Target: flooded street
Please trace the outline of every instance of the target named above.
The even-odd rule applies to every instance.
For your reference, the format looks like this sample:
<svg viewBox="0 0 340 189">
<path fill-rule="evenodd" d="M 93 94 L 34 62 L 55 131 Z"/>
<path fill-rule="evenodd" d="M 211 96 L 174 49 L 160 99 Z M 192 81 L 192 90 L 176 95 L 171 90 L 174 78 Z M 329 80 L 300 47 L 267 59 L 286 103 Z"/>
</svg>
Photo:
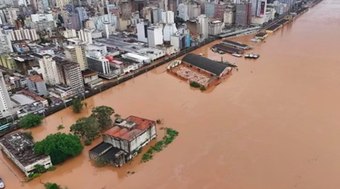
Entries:
<svg viewBox="0 0 340 189">
<path fill-rule="evenodd" d="M 340 0 L 325 0 L 293 22 L 268 37 L 264 43 L 257 44 L 250 42 L 251 36 L 240 37 L 234 40 L 249 44 L 255 48 L 252 52 L 262 55 L 257 61 L 223 55 L 223 59 L 239 65 L 239 71 L 234 71 L 232 75 L 211 91 L 203 92 L 189 88 L 189 84 L 167 73 L 166 66 L 160 67 L 129 81 L 86 100 L 89 109 L 78 115 L 72 113 L 71 109 L 66 109 L 46 118 L 41 126 L 32 130 L 35 139 L 40 140 L 50 133 L 58 132 L 57 128 L 61 123 L 66 127 L 59 132 L 68 132 L 69 126 L 82 116 L 88 116 L 92 107 L 102 105 L 112 106 L 116 112 L 124 117 L 135 115 L 155 120 L 160 118 L 164 122 L 163 126 L 174 128 L 179 131 L 179 135 L 173 143 L 160 153 L 155 154 L 154 159 L 141 165 L 138 158 L 122 168 L 105 167 L 97 168 L 89 160 L 88 151 L 91 147 L 86 147 L 81 155 L 64 163 L 54 171 L 47 173 L 28 183 L 21 183 L 23 176 L 1 153 L 0 174 L 9 189 L 44 189 L 41 183 L 55 182 L 70 189 L 154 189 L 221 189 L 338 189 L 340 185 L 340 98 Z M 222 56 L 209 50 L 213 43 L 193 52 L 219 61 Z M 92 146 L 98 144 L 102 139 L 97 139 Z M 127 174 L 128 171 L 135 171 L 135 174 Z"/>
</svg>

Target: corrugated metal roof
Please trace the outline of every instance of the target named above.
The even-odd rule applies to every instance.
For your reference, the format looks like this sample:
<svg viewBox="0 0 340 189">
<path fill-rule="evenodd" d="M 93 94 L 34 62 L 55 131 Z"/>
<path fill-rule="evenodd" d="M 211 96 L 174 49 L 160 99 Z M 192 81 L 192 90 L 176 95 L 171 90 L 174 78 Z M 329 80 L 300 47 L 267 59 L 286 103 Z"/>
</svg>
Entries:
<svg viewBox="0 0 340 189">
<path fill-rule="evenodd" d="M 208 72 L 217 76 L 219 76 L 224 72 L 227 67 L 232 66 L 228 63 L 223 63 L 209 59 L 199 55 L 193 54 L 187 54 L 187 55 L 183 57 L 182 61 L 204 70 Z"/>
</svg>

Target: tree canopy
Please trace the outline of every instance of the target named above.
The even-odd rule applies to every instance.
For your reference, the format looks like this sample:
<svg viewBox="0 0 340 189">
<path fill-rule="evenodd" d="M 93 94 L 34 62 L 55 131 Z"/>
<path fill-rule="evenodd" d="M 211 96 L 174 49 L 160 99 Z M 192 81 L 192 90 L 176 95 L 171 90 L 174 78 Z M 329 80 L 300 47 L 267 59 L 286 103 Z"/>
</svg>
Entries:
<svg viewBox="0 0 340 189">
<path fill-rule="evenodd" d="M 80 140 L 78 136 L 70 134 L 61 133 L 57 133 L 55 134 L 51 134 L 41 141 L 37 142 L 34 147 L 34 151 L 39 154 L 42 154 L 49 155 L 53 164 L 58 164 L 64 162 L 66 159 L 79 155 L 83 149 L 83 147 Z"/>
<path fill-rule="evenodd" d="M 91 144 L 92 141 L 98 136 L 100 132 L 100 128 L 96 118 L 95 118 L 91 116 L 90 117 L 78 119 L 77 122 L 70 127 L 70 131 L 76 135 L 82 138 L 86 145 L 87 144 Z"/>
<path fill-rule="evenodd" d="M 82 110 L 84 105 L 81 100 L 80 98 L 74 98 L 72 101 L 72 109 L 74 113 L 80 113 Z"/>
<path fill-rule="evenodd" d="M 111 116 L 114 112 L 114 111 L 111 107 L 105 106 L 99 106 L 94 108 L 93 108 L 91 117 L 92 116 L 96 118 L 99 124 L 99 126 L 102 130 L 112 125 L 112 121 Z"/>
<path fill-rule="evenodd" d="M 58 184 L 54 183 L 47 183 L 45 184 L 44 185 L 45 189 L 61 189 L 61 188 Z"/>
<path fill-rule="evenodd" d="M 44 116 L 33 114 L 28 114 L 26 115 L 19 120 L 19 126 L 22 128 L 30 128 L 40 125 L 42 121 L 43 117 Z"/>
</svg>

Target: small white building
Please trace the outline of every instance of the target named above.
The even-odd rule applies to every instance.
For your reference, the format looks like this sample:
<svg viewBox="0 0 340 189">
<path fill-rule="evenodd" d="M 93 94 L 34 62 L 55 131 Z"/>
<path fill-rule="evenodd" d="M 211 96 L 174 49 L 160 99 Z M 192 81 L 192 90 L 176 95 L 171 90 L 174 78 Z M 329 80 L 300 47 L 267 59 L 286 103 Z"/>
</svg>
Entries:
<svg viewBox="0 0 340 189">
<path fill-rule="evenodd" d="M 0 140 L 0 150 L 2 150 L 13 163 L 24 173 L 27 177 L 36 172 L 36 165 L 40 165 L 47 169 L 53 166 L 52 165 L 52 164 L 50 156 L 44 155 L 38 155 L 33 151 L 34 144 L 32 140 L 28 138 L 25 134 L 20 132 L 18 132 L 7 135 Z"/>
<path fill-rule="evenodd" d="M 151 61 L 152 60 L 148 57 L 133 53 L 125 53 L 127 54 L 123 54 L 122 57 L 126 59 L 134 61 L 138 63 L 150 63 Z"/>
</svg>

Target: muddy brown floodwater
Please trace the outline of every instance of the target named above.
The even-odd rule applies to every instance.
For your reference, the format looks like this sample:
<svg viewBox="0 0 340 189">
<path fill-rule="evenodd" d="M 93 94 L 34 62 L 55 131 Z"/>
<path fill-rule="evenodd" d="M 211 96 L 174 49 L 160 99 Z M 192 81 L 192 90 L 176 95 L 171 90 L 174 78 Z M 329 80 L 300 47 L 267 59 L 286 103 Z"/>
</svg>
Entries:
<svg viewBox="0 0 340 189">
<path fill-rule="evenodd" d="M 79 157 L 69 160 L 55 170 L 47 173 L 29 183 L 21 183 L 22 175 L 12 164 L 1 155 L 0 168 L 0 175 L 5 181 L 9 189 L 43 189 L 41 182 L 55 182 L 70 189 L 151 189 L 155 188 L 160 189 L 265 189 L 340 189 L 340 53 L 340 0 L 325 0 L 292 23 L 267 38 L 265 43 L 255 44 L 253 52 L 261 54 L 260 60 L 252 61 L 224 55 L 224 59 L 239 65 L 239 72 L 234 71 L 232 75 L 213 90 L 203 93 L 198 90 L 192 90 L 187 83 L 167 73 L 163 66 L 86 100 L 88 106 L 107 105 L 112 106 L 120 115 L 127 116 L 131 114 L 153 119 L 163 119 L 165 126 L 174 128 L 180 132 L 179 136 L 166 150 L 156 154 L 153 160 L 140 165 L 138 159 L 119 169 L 110 167 L 96 168 L 88 159 L 88 146 Z M 88 110 L 79 115 L 73 114 L 69 108 L 46 118 L 42 126 L 32 130 L 34 136 L 38 141 L 48 134 L 56 132 L 59 124 L 65 125 L 64 133 L 80 117 L 90 115 Z M 195 51 L 211 58 L 220 59 L 220 55 L 214 53 L 209 50 L 210 44 Z M 251 44 L 248 36 L 235 39 Z M 133 170 L 135 174 L 126 174 Z"/>
</svg>

